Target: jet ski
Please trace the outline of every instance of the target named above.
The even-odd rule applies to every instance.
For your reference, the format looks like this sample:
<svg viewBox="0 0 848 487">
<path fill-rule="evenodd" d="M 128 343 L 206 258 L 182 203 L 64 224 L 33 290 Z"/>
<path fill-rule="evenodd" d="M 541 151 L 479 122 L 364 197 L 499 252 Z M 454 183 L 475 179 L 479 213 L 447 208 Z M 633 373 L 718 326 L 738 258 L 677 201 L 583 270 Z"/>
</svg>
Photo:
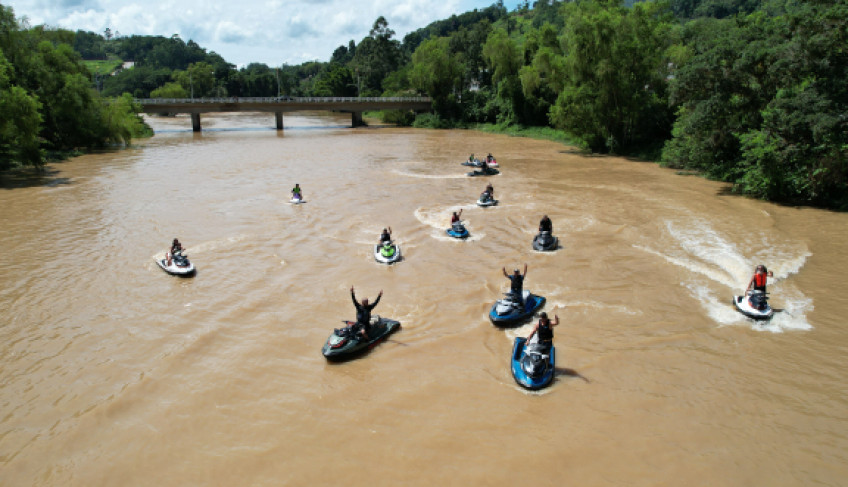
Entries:
<svg viewBox="0 0 848 487">
<path fill-rule="evenodd" d="M 388 241 L 377 244 L 374 250 L 374 257 L 379 262 L 387 264 L 391 264 L 401 260 L 401 250 L 399 245 Z"/>
<path fill-rule="evenodd" d="M 372 348 L 385 339 L 392 333 L 400 328 L 400 322 L 378 316 L 373 316 L 368 334 L 369 339 L 365 340 L 363 336 L 355 332 L 355 327 L 351 327 L 355 322 L 346 321 L 347 327 L 334 330 L 323 347 L 321 352 L 328 360 L 337 361 L 348 359 L 353 357 Z"/>
<path fill-rule="evenodd" d="M 494 199 L 489 193 L 483 192 L 477 201 L 477 205 L 483 207 L 494 206 L 498 204 L 498 200 Z"/>
<path fill-rule="evenodd" d="M 469 161 L 467 160 L 461 163 L 461 165 L 472 167 L 481 167 L 483 163 L 479 160 L 475 159 L 473 161 Z"/>
<path fill-rule="evenodd" d="M 467 173 L 467 176 L 471 177 L 496 175 L 499 174 L 499 170 L 494 168 L 486 167 L 481 167 L 480 170 L 477 170 Z"/>
<path fill-rule="evenodd" d="M 738 311 L 748 317 L 757 320 L 767 320 L 773 317 L 774 311 L 768 303 L 767 298 L 767 294 L 761 291 L 751 291 L 745 296 L 734 296 L 733 303 Z"/>
<path fill-rule="evenodd" d="M 498 168 L 499 166 L 499 165 L 495 159 L 491 159 L 493 160 L 487 160 L 486 163 L 490 168 Z"/>
<path fill-rule="evenodd" d="M 497 300 L 490 310 L 489 317 L 494 325 L 503 326 L 510 326 L 518 324 L 530 317 L 545 304 L 546 298 L 535 295 L 526 290 L 522 292 L 524 304 L 522 305 L 511 292 L 505 293 L 505 298 Z"/>
<path fill-rule="evenodd" d="M 305 200 L 303 200 L 302 195 L 298 194 L 294 194 L 290 200 L 290 203 L 294 204 L 298 204 L 305 203 Z"/>
<path fill-rule="evenodd" d="M 558 241 L 557 237 L 554 237 L 550 232 L 546 231 L 542 231 L 534 237 L 532 244 L 533 249 L 539 251 L 552 251 L 558 249 Z"/>
<path fill-rule="evenodd" d="M 167 265 L 167 259 L 164 258 L 160 259 L 156 259 L 157 264 L 166 272 L 173 275 L 184 276 L 193 275 L 196 271 L 195 266 L 191 263 L 187 257 L 180 253 L 172 255 L 171 264 Z"/>
<path fill-rule="evenodd" d="M 512 374 L 518 384 L 528 389 L 535 390 L 548 386 L 553 380 L 555 368 L 555 347 L 542 345 L 532 341 L 528 346 L 524 337 L 515 337 L 511 361 Z"/>
<path fill-rule="evenodd" d="M 451 228 L 446 230 L 447 234 L 452 237 L 462 239 L 467 238 L 470 234 L 461 221 L 452 224 Z"/>
</svg>

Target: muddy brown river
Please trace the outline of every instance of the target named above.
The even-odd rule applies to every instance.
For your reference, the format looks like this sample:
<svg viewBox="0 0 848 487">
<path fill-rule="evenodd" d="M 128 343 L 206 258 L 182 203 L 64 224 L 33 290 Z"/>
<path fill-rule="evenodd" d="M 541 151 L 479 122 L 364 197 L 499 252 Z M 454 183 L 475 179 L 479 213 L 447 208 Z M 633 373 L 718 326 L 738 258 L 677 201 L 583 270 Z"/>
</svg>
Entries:
<svg viewBox="0 0 848 487">
<path fill-rule="evenodd" d="M 775 205 L 730 194 L 725 186 L 638 161 L 586 155 L 556 143 L 460 130 L 440 131 L 382 127 L 349 129 L 349 116 L 315 113 L 286 114 L 284 132 L 273 131 L 273 117 L 261 114 L 204 115 L 202 133 L 195 134 L 187 117 L 149 119 L 158 135 L 127 150 L 83 156 L 51 166 L 42 179 L 3 179 L 0 207 L 0 486 L 336 485 L 837 486 L 848 483 L 848 294 L 843 287 L 848 261 L 848 214 Z M 509 286 L 501 272 L 528 264 L 525 288 L 547 297 L 546 312 L 556 315 L 557 376 L 550 388 L 531 393 L 516 385 L 509 370 L 512 342 L 532 328 L 498 329 L 488 321 L 487 311 Z M 360 298 L 385 293 L 374 313 L 401 321 L 403 329 L 359 359 L 339 364 L 326 362 L 320 350 L 332 330 L 355 315 L 348 289 L 354 284 Z M 776 316 L 764 325 L 744 318 L 730 305 L 760 262 L 775 273 L 768 285 Z M 199 271 L 186 280 L 165 274 L 154 262 L 178 236 Z M 390 226 L 406 257 L 393 267 L 376 263 L 371 252 L 382 227 Z M 486 178 L 468 178 L 461 163 L 470 153 L 496 155 L 502 174 Z M 533 252 L 530 244 L 543 214 L 549 215 L 563 247 L 552 253 Z M 461 210 L 472 237 L 466 242 L 446 236 L 451 212 Z M 474 203 L 488 181 L 493 184 L 499 206 L 481 209 Z M 289 205 L 289 190 L 299 182 L 307 204 Z"/>
</svg>

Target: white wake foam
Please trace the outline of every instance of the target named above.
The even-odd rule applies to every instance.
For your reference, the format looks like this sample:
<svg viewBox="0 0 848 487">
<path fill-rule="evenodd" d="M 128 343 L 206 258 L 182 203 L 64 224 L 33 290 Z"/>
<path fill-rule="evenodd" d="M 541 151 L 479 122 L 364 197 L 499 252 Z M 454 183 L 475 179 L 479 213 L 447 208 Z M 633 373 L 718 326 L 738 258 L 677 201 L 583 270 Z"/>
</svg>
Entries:
<svg viewBox="0 0 848 487">
<path fill-rule="evenodd" d="M 812 328 L 806 318 L 806 313 L 813 309 L 812 301 L 788 283 L 784 285 L 779 283 L 800 270 L 811 254 L 805 247 L 801 249 L 772 244 L 764 239 L 762 246 L 764 250 L 756 255 L 747 258 L 739 249 L 703 220 L 692 219 L 685 222 L 666 221 L 665 226 L 669 235 L 677 245 L 670 245 L 660 249 L 637 245 L 633 247 L 662 258 L 672 264 L 691 271 L 692 277 L 681 283 L 702 305 L 710 318 L 721 326 L 732 325 L 748 326 L 757 331 L 783 332 L 789 330 L 808 330 Z M 769 322 L 759 323 L 738 313 L 732 305 L 732 296 L 743 292 L 755 267 L 758 263 L 768 263 L 775 277 L 768 280 L 773 295 L 772 306 L 779 310 Z M 727 289 L 726 294 L 714 291 L 716 283 Z"/>
</svg>

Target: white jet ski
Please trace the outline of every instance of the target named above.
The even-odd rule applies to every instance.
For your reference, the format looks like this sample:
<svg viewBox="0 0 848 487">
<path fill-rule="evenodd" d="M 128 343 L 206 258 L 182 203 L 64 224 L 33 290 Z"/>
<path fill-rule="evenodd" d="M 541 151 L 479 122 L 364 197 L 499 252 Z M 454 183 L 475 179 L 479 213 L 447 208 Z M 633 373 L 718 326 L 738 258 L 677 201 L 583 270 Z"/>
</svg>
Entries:
<svg viewBox="0 0 848 487">
<path fill-rule="evenodd" d="M 374 251 L 374 258 L 379 262 L 387 264 L 391 264 L 401 260 L 401 250 L 399 245 L 394 243 L 385 242 L 376 245 Z"/>
<path fill-rule="evenodd" d="M 734 296 L 733 301 L 734 305 L 739 312 L 750 318 L 757 320 L 767 320 L 773 317 L 774 311 L 768 303 L 767 298 L 767 294 L 761 291 L 751 291 L 745 296 Z"/>
<path fill-rule="evenodd" d="M 173 275 L 184 276 L 189 276 L 194 274 L 196 270 L 194 264 L 190 262 L 186 255 L 176 254 L 172 257 L 170 265 L 167 264 L 167 258 L 156 259 L 156 263 L 166 272 Z"/>
<path fill-rule="evenodd" d="M 489 193 L 483 192 L 477 201 L 477 206 L 485 207 L 494 206 L 498 204 L 498 200 L 494 199 Z"/>
</svg>

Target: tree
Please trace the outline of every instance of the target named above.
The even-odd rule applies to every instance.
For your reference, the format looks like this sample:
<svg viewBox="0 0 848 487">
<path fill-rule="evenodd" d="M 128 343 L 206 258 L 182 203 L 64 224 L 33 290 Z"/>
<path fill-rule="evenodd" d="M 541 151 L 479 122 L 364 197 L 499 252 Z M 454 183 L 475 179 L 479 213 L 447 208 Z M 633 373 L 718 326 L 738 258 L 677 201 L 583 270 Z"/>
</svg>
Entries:
<svg viewBox="0 0 848 487">
<path fill-rule="evenodd" d="M 409 79 L 413 88 L 426 93 L 433 99 L 433 105 L 436 112 L 441 115 L 448 115 L 452 107 L 450 101 L 453 94 L 461 88 L 463 67 L 457 56 L 450 52 L 448 38 L 441 37 L 424 41 L 412 55 L 412 68 L 409 74 Z"/>
<path fill-rule="evenodd" d="M 7 169 L 17 164 L 41 166 L 43 157 L 38 136 L 41 123 L 41 116 L 39 112 L 41 106 L 37 99 L 21 87 L 11 85 L 10 75 L 13 68 L 0 49 L 0 169 Z"/>
<path fill-rule="evenodd" d="M 355 54 L 351 63 L 357 76 L 361 77 L 364 90 L 380 92 L 382 80 L 391 72 L 398 68 L 400 59 L 400 45 L 398 41 L 391 39 L 395 32 L 389 28 L 386 19 L 380 16 L 374 23 L 368 37 L 364 38 L 356 48 Z"/>
<path fill-rule="evenodd" d="M 176 99 L 188 98 L 190 95 L 181 84 L 174 82 L 169 82 L 164 85 L 154 90 L 150 94 L 150 98 L 178 98 Z"/>
<path fill-rule="evenodd" d="M 344 66 L 334 63 L 330 63 L 327 67 L 318 77 L 313 86 L 313 95 L 330 97 L 334 96 L 343 97 L 349 97 L 356 96 L 357 88 L 355 84 L 351 70 Z"/>
<path fill-rule="evenodd" d="M 504 30 L 498 29 L 490 34 L 483 48 L 483 55 L 493 73 L 492 80 L 495 87 L 496 98 L 495 102 L 498 106 L 498 122 L 508 124 L 522 122 L 521 115 L 523 111 L 524 98 L 519 77 L 519 71 L 523 64 L 522 52 L 516 42 L 512 40 Z"/>
<path fill-rule="evenodd" d="M 665 91 L 668 61 L 665 53 L 670 44 L 670 24 L 665 4 L 661 2 L 647 2 L 635 4 L 629 9 L 619 5 L 617 0 L 589 0 L 565 5 L 566 25 L 561 40 L 564 54 L 563 65 L 566 79 L 549 117 L 555 125 L 579 137 L 592 151 L 619 152 L 666 135 L 671 122 L 666 103 Z"/>
<path fill-rule="evenodd" d="M 848 209 L 848 93 L 844 81 L 848 75 L 848 3 L 816 1 L 802 3 L 771 3 L 767 9 L 725 20 L 703 19 L 687 25 L 686 35 L 694 53 L 680 69 L 671 89 L 672 101 L 679 105 L 679 116 L 674 126 L 673 137 L 666 145 L 662 158 L 667 164 L 702 170 L 709 176 L 734 183 L 734 189 L 773 200 L 820 204 Z"/>
<path fill-rule="evenodd" d="M 216 85 L 214 75 L 214 68 L 206 62 L 199 62 L 190 65 L 185 71 L 175 71 L 172 78 L 181 85 L 189 94 L 191 98 L 200 97 L 214 96 L 213 90 Z"/>
</svg>

